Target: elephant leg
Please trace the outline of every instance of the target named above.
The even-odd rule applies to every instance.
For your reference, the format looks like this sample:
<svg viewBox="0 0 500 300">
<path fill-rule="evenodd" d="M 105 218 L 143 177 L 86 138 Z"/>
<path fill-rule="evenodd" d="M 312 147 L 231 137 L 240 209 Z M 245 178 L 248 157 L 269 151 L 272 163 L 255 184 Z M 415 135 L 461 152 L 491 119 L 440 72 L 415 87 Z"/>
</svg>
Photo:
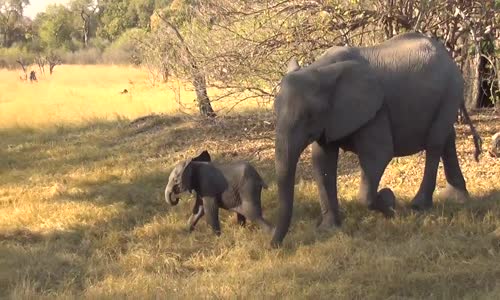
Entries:
<svg viewBox="0 0 500 300">
<path fill-rule="evenodd" d="M 273 233 L 274 229 L 272 225 L 261 216 L 255 220 L 255 223 L 259 225 L 263 231 L 264 230 L 267 233 Z"/>
<path fill-rule="evenodd" d="M 377 192 L 380 180 L 388 164 L 392 158 L 392 154 L 381 152 L 381 155 L 376 158 L 376 156 L 360 154 L 359 158 L 361 169 L 361 181 L 359 193 L 359 198 L 362 203 L 366 204 L 369 209 L 379 211 L 388 217 L 393 216 L 395 205 L 395 200 L 394 195 L 390 189 L 383 189 L 380 194 Z"/>
<path fill-rule="evenodd" d="M 199 205 L 197 208 L 198 211 L 194 212 L 193 213 L 189 219 L 188 222 L 188 231 L 191 232 L 193 231 L 197 223 L 201 218 L 204 214 L 204 210 L 202 205 Z"/>
<path fill-rule="evenodd" d="M 217 204 L 216 199 L 212 197 L 203 197 L 203 208 L 207 216 L 207 221 L 208 223 L 212 228 L 215 234 L 218 236 L 221 234 L 219 218 L 219 208 Z"/>
<path fill-rule="evenodd" d="M 454 129 L 451 135 L 449 136 L 444 149 L 441 157 L 443 162 L 445 174 L 447 182 L 447 186 L 445 191 L 441 193 L 441 197 L 449 199 L 457 200 L 462 202 L 469 199 L 469 194 L 467 190 L 465 181 L 462 172 L 460 168 L 456 150 L 455 138 L 456 136 Z"/>
<path fill-rule="evenodd" d="M 244 227 L 246 223 L 246 219 L 245 216 L 239 213 L 236 213 L 237 218 L 237 222 L 240 226 Z"/>
<path fill-rule="evenodd" d="M 320 144 L 316 141 L 312 146 L 312 163 L 313 173 L 318 189 L 320 197 L 321 213 L 321 219 L 318 225 L 319 228 L 326 229 L 335 226 L 340 226 L 341 222 L 339 214 L 339 207 L 337 195 L 337 184 L 336 180 L 337 172 L 337 164 L 339 149 L 337 145 L 329 144 Z"/>
<path fill-rule="evenodd" d="M 382 212 L 386 216 L 392 216 L 394 213 L 395 202 L 391 189 L 384 189 L 381 193 L 377 193 L 380 180 L 387 166 L 391 160 L 394 154 L 394 149 L 389 119 L 385 110 L 381 110 L 373 120 L 355 134 L 352 138 L 355 149 L 359 159 L 361 170 L 361 181 L 359 193 L 359 198 L 361 202 L 367 205 L 370 210 L 374 210 Z"/>
<path fill-rule="evenodd" d="M 254 222 L 266 232 L 271 233 L 273 228 L 262 216 L 261 200 L 261 196 L 262 186 L 256 186 L 252 183 L 247 183 L 242 186 L 240 190 L 241 192 L 240 196 L 242 201 L 241 205 L 233 209 L 238 214 L 243 216 L 252 222 Z"/>
<path fill-rule="evenodd" d="M 432 208 L 433 204 L 433 194 L 435 189 L 436 183 L 437 172 L 441 155 L 444 155 L 445 146 L 447 146 L 449 138 L 453 131 L 453 124 L 456 118 L 457 109 L 452 110 L 448 107 L 443 106 L 435 118 L 435 120 L 430 129 L 425 148 L 426 152 L 426 158 L 424 170 L 424 176 L 418 191 L 411 203 L 411 207 L 416 210 L 424 210 Z M 445 103 L 451 102 L 446 100 Z"/>
<path fill-rule="evenodd" d="M 433 204 L 432 196 L 435 189 L 436 183 L 437 171 L 440 158 L 440 152 L 433 150 L 426 150 L 426 158 L 424 170 L 424 176 L 418 191 L 411 203 L 411 208 L 418 210 L 424 210 L 432 208 Z"/>
</svg>

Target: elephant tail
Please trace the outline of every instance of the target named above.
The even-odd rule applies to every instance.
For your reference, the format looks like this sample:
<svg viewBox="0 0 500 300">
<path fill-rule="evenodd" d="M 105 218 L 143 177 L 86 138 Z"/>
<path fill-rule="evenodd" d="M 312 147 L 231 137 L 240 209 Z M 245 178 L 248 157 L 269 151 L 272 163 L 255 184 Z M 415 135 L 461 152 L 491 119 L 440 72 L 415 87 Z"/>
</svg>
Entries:
<svg viewBox="0 0 500 300">
<path fill-rule="evenodd" d="M 464 103 L 462 103 L 460 107 L 460 111 L 461 110 L 466 123 L 468 124 L 471 130 L 476 151 L 475 152 L 474 157 L 477 163 L 479 160 L 479 156 L 482 152 L 482 140 L 478 133 L 477 132 L 469 116 L 466 108 Z"/>
</svg>

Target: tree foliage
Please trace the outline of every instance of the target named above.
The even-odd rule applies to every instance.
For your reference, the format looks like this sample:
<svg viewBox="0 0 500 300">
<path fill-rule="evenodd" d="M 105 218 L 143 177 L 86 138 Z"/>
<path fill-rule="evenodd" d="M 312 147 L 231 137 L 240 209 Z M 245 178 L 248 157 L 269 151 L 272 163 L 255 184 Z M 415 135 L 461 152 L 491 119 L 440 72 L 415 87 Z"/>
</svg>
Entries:
<svg viewBox="0 0 500 300">
<path fill-rule="evenodd" d="M 170 75 L 193 82 L 201 114 L 211 114 L 210 101 L 223 101 L 227 98 L 270 100 L 290 58 L 295 57 L 303 64 L 308 64 L 326 49 L 334 45 L 364 46 L 376 44 L 403 32 L 416 31 L 443 41 L 462 70 L 466 81 L 466 99 L 469 107 L 480 106 L 500 98 L 498 90 L 500 78 L 499 42 L 500 0 L 469 1 L 459 0 L 332 0 L 285 1 L 281 0 L 254 1 L 242 0 L 72 0 L 68 6 L 50 6 L 32 21 L 22 17 L 29 0 L 0 0 L 0 43 L 4 46 L 20 43 L 30 51 L 41 52 L 62 48 L 73 51 L 97 45 L 101 51 L 106 46 L 105 54 L 118 53 L 132 62 L 146 66 L 165 81 Z M 212 86 L 226 92 L 208 98 L 206 88 Z M 132 39 L 132 43 L 123 43 Z"/>
<path fill-rule="evenodd" d="M 40 40 L 44 46 L 50 49 L 55 49 L 62 48 L 70 50 L 72 49 L 72 33 L 76 31 L 74 24 L 71 17 L 72 15 L 70 10 L 65 6 L 55 4 L 57 5 L 49 5 L 46 10 L 47 11 L 38 17 L 41 18 L 39 32 Z"/>
<path fill-rule="evenodd" d="M 23 12 L 25 7 L 29 4 L 29 0 L 0 0 L 0 34 L 1 38 L 0 43 L 3 47 L 10 47 L 13 43 L 17 41 L 21 41 L 25 40 L 24 34 L 26 29 L 29 25 L 29 22 L 23 18 Z"/>
</svg>

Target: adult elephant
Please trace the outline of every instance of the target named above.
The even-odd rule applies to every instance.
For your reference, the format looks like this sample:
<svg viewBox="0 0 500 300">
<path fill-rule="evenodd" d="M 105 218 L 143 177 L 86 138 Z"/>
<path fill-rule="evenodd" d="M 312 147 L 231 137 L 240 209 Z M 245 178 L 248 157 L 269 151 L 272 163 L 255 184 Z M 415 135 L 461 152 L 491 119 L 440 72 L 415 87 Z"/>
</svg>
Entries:
<svg viewBox="0 0 500 300">
<path fill-rule="evenodd" d="M 302 70 L 293 59 L 289 64 L 287 75 L 283 79 L 274 104 L 277 118 L 275 150 L 275 158 L 280 206 L 279 220 L 272 241 L 272 246 L 279 246 L 287 233 L 292 215 L 296 166 L 301 153 L 311 142 L 313 172 L 319 191 L 322 217 L 318 226 L 326 228 L 340 224 L 336 180 L 339 148 L 357 153 L 362 173 L 359 197 L 370 209 L 379 211 L 390 217 L 394 206 L 394 197 L 389 188 L 377 193 L 379 182 L 386 167 L 392 158 L 414 154 L 422 150 L 427 151 L 424 174 L 420 187 L 412 202 L 412 207 L 416 209 L 427 209 L 432 207 L 432 196 L 435 189 L 437 168 L 441 157 L 443 161 L 447 183 L 447 192 L 468 199 L 468 194 L 456 153 L 454 124 L 460 107 L 473 133 L 476 150 L 476 161 L 480 153 L 480 140 L 465 110 L 463 96 L 463 79 L 459 70 L 443 45 L 439 42 L 418 33 L 409 33 L 397 36 L 377 46 L 360 48 L 350 47 L 331 47 L 316 61 Z"/>
</svg>

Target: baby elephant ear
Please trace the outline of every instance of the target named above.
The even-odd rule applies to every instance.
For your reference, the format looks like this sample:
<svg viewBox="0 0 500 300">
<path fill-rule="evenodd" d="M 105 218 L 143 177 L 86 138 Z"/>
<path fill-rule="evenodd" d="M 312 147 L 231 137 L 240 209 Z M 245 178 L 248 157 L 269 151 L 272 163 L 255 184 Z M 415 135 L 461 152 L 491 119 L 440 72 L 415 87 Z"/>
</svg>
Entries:
<svg viewBox="0 0 500 300">
<path fill-rule="evenodd" d="M 207 150 L 204 150 L 203 152 L 196 157 L 191 160 L 193 161 L 209 162 L 211 161 L 211 157 Z"/>
<path fill-rule="evenodd" d="M 187 191 L 191 192 L 192 188 L 192 165 L 191 160 L 188 160 L 184 162 L 184 165 L 180 177 L 181 190 L 183 191 Z"/>
</svg>

